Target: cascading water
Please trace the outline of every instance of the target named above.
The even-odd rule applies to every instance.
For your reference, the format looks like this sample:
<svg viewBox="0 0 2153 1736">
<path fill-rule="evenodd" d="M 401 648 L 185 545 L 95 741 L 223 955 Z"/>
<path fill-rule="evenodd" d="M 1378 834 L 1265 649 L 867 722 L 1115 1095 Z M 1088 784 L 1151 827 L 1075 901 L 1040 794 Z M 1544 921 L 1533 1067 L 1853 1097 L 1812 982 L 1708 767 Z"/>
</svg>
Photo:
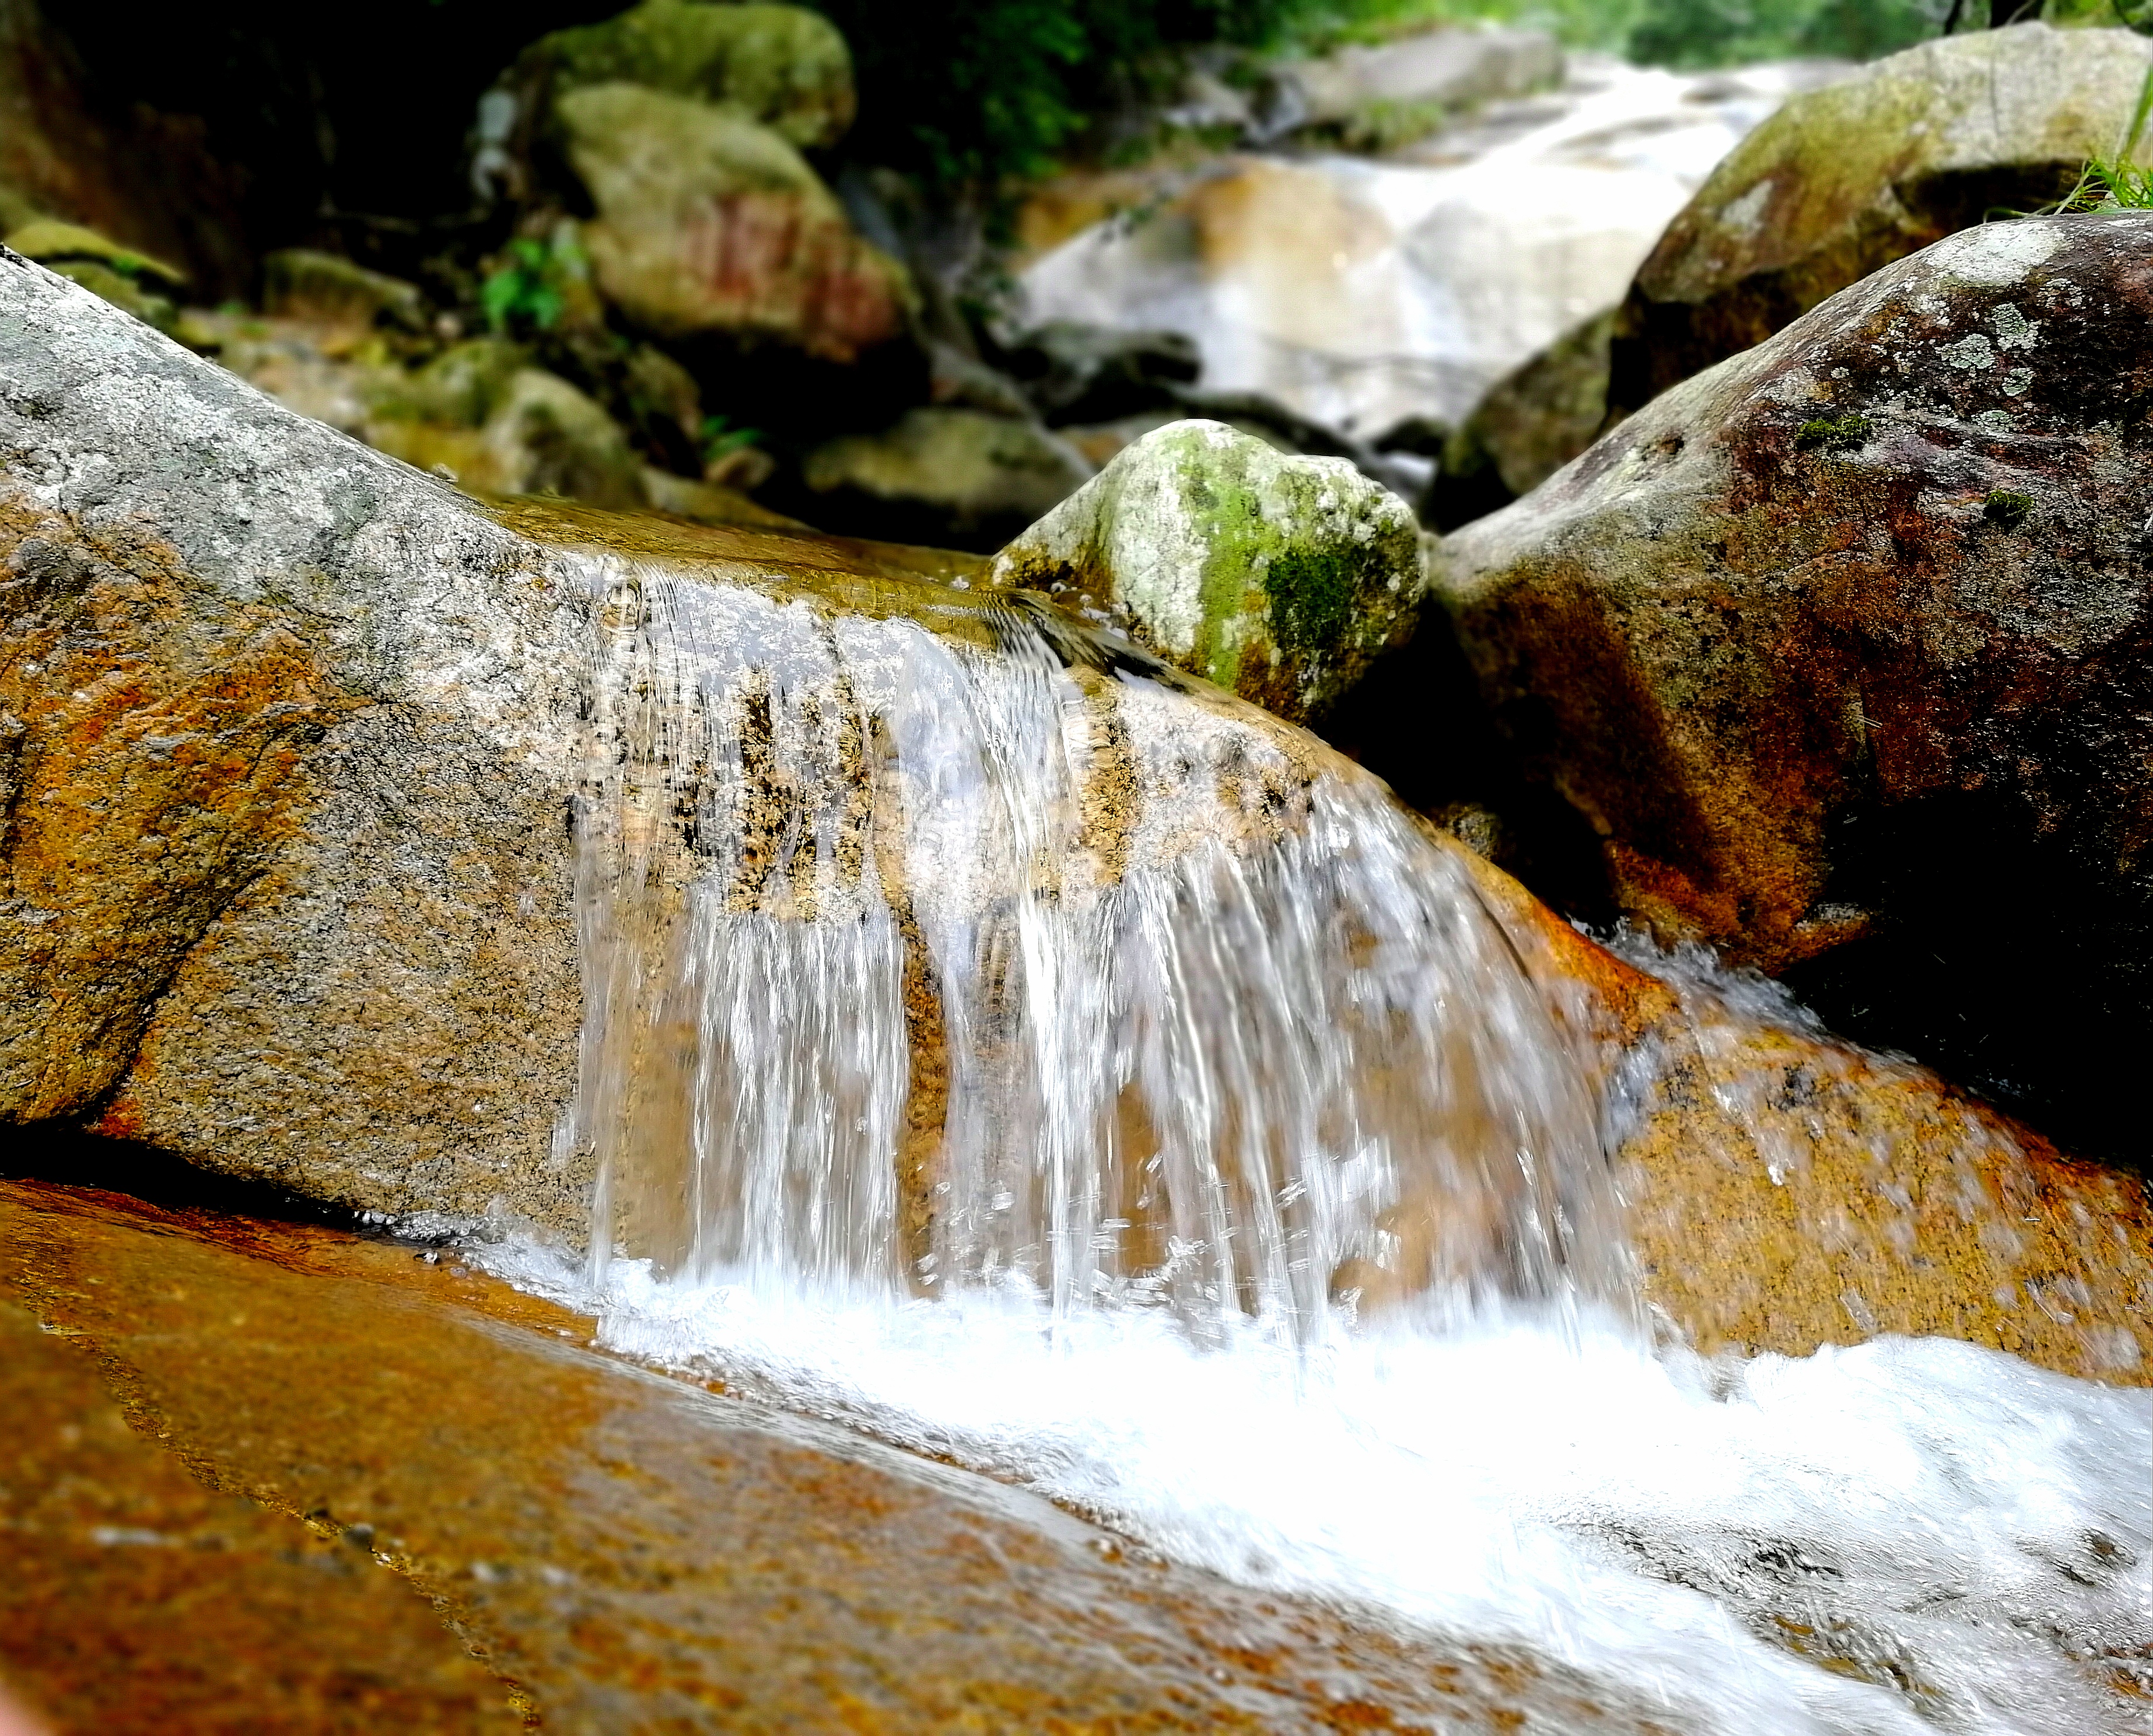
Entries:
<svg viewBox="0 0 2153 1736">
<path fill-rule="evenodd" d="M 579 1099 L 562 1139 L 595 1152 L 602 1175 L 589 1265 L 578 1275 L 528 1247 L 492 1256 L 522 1280 L 574 1294 L 602 1314 L 606 1341 L 1036 1489 L 1183 1561 L 1423 1630 L 1527 1642 L 1665 1705 L 1667 1728 L 1735 1733 L 2144 1731 L 2153 1668 L 2149 1402 L 1941 1340 L 1713 1364 L 1650 1344 L 1631 1297 L 1596 1052 L 1524 966 L 1463 868 L 1372 783 L 1303 736 L 1195 690 L 1019 599 L 954 598 L 837 613 L 771 583 L 726 585 L 592 554 L 587 577 L 602 598 L 581 834 L 587 1014 Z"/>
<path fill-rule="evenodd" d="M 648 573 L 612 579 L 597 687 L 598 773 L 586 805 L 583 914 L 591 1015 L 578 1126 L 602 1163 L 597 1272 L 618 1247 L 679 1274 L 901 1293 L 1021 1285 L 1061 1318 L 1102 1303 L 1163 1303 L 1200 1334 L 1245 1321 L 1287 1342 L 1324 1340 L 1369 1292 L 1621 1301 L 1626 1291 L 1590 1078 L 1463 869 L 1344 764 L 1300 766 L 1240 720 L 1210 715 L 1153 680 L 1064 659 L 1020 603 L 990 603 L 970 618 L 986 644 L 951 643 L 907 620 L 818 619 L 807 605 Z"/>
</svg>

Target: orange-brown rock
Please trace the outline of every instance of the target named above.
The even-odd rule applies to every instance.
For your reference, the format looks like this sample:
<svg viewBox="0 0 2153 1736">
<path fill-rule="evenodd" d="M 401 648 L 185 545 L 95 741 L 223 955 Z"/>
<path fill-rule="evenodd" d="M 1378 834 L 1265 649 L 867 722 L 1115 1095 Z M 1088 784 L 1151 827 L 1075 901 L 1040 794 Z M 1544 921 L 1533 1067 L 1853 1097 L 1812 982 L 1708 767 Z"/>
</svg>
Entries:
<svg viewBox="0 0 2153 1736">
<path fill-rule="evenodd" d="M 2046 1140 L 1916 1065 L 1855 1049 L 1792 1020 L 1745 1007 L 1737 984 L 1664 980 L 1626 963 L 1555 917 L 1501 872 L 1482 864 L 1477 878 L 1538 978 L 1632 1081 L 1615 1150 L 1644 1297 L 1667 1322 L 1700 1350 L 1806 1355 L 1823 1345 L 1857 1343 L 1881 1333 L 1952 1337 L 2009 1351 L 2062 1372 L 2120 1384 L 2153 1384 L 2153 1198 L 2141 1176 L 2066 1158 Z"/>
<path fill-rule="evenodd" d="M 837 631 L 889 623 L 882 667 L 944 640 L 994 658 L 1016 621 L 1039 623 L 1041 651 L 1087 670 L 1101 660 L 1082 624 L 1037 601 L 948 587 L 975 562 L 766 528 L 705 529 L 539 505 L 489 510 L 440 482 L 288 411 L 81 290 L 9 254 L 0 257 L 0 1121 L 75 1120 L 317 1198 L 385 1213 L 506 1214 L 573 1240 L 587 1235 L 593 1148 L 560 1132 L 575 1086 L 585 997 L 575 888 L 593 776 L 596 665 L 641 629 L 651 593 L 696 593 L 754 626 L 762 657 L 818 656 Z M 675 893 L 700 857 L 741 847 L 755 885 L 789 898 L 792 879 L 769 873 L 794 828 L 823 813 L 858 843 L 873 811 L 870 717 L 809 787 L 771 788 L 756 801 L 747 839 L 685 825 L 703 771 L 669 757 L 664 724 L 637 764 L 639 825 L 664 843 Z M 1157 847 L 1175 853 L 1244 826 L 1273 836 L 1319 771 L 1321 747 L 1253 709 L 1176 689 L 1146 729 L 1195 730 L 1282 751 L 1283 787 L 1219 799 L 1200 755 L 1170 787 L 1132 794 L 1099 755 L 1081 804 L 1163 816 Z M 832 714 L 863 703 L 841 683 L 826 699 Z M 1104 729 L 1112 684 L 1093 682 Z"/>
<path fill-rule="evenodd" d="M 330 1232 L 139 1206 L 113 1195 L 0 1183 L 0 1525 L 12 1565 L 0 1591 L 0 1672 L 61 1731 L 481 1729 L 828 1731 L 1306 1732 L 1437 1728 L 1491 1735 L 1539 1723 L 1593 1736 L 1665 1730 L 1631 1696 L 1514 1647 L 1413 1638 L 1163 1564 L 1034 1496 L 618 1362 L 587 1347 L 588 1322 L 450 1265 Z"/>
<path fill-rule="evenodd" d="M 1845 291 L 1767 342 L 1666 394 L 1519 503 L 1448 538 L 1436 584 L 1494 709 L 1531 762 L 1599 832 L 1620 905 L 1666 937 L 1703 938 L 1773 972 L 1860 940 L 1879 963 L 1840 1000 L 1859 1033 L 1936 1054 L 1967 1076 L 2143 1154 L 2130 1123 L 2134 1058 L 2153 1029 L 2153 985 L 2145 975 L 2153 904 L 2142 861 L 2153 827 L 2153 720 L 2144 395 L 2153 386 L 2153 218 L 2129 212 L 1998 223 L 1956 236 Z"/>
</svg>

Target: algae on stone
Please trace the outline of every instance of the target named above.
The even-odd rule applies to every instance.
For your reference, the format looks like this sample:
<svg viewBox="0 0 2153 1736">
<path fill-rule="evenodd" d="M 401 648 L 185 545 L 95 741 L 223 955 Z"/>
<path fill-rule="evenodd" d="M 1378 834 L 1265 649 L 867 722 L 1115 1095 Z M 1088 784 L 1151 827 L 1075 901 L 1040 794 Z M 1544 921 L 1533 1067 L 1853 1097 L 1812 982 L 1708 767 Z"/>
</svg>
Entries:
<svg viewBox="0 0 2153 1736">
<path fill-rule="evenodd" d="M 834 144 L 850 126 L 857 108 L 849 49 L 836 28 L 815 11 L 785 5 L 707 3 L 707 0 L 645 0 L 643 3 L 603 22 L 554 32 L 527 50 L 524 64 L 541 69 L 552 99 L 592 85 L 624 81 L 732 108 L 797 146 L 818 147 Z"/>
<path fill-rule="evenodd" d="M 1317 715 L 1340 698 L 1377 653 L 1409 635 L 1423 588 L 1418 528 L 1407 506 L 1342 459 L 1294 456 L 1217 422 L 1189 420 L 1165 426 L 1128 445 L 1097 478 L 1001 551 L 992 573 L 996 583 L 1085 596 L 1122 613 L 1136 635 L 1175 664 L 1297 721 Z"/>
</svg>

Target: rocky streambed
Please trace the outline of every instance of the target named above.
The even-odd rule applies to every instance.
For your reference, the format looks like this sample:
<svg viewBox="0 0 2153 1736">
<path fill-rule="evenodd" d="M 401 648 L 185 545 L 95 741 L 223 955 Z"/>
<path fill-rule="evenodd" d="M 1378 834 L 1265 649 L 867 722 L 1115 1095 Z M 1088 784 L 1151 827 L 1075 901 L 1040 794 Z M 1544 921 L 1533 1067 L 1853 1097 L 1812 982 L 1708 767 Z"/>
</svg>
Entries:
<svg viewBox="0 0 2153 1736">
<path fill-rule="evenodd" d="M 1050 323 L 986 363 L 931 333 L 933 288 L 807 165 L 852 120 L 844 44 L 806 13 L 654 2 L 523 57 L 481 109 L 481 166 L 533 225 L 513 289 L 595 334 L 633 302 L 641 333 L 573 386 L 527 342 L 445 332 L 417 289 L 327 255 L 280 255 L 269 314 L 179 313 L 182 275 L 42 216 L 0 265 L 0 1524 L 14 1544 L 0 1677 L 55 1728 L 1334 1728 L 2069 1733 L 2138 1730 L 2149 1692 L 2153 1214 L 2126 1065 L 2143 1033 L 2139 723 L 2146 218 L 2122 210 L 1972 222 L 1967 201 L 2055 181 L 2144 76 L 2136 37 L 2035 27 L 1939 42 L 1794 98 L 1705 181 L 1613 307 L 1389 454 L 1273 398 L 1216 390 L 1239 281 L 1199 247 L 1207 312 L 1178 336 Z M 1441 140 L 1447 79 L 1548 81 L 1544 40 L 1491 32 L 1306 65 L 1264 98 L 1191 80 L 1244 147 L 1158 193 L 1173 234 L 1280 240 L 1261 189 L 1286 176 L 1360 191 L 1425 174 L 1469 206 L 1477 171 L 1334 156 Z M 872 394 L 878 353 L 925 363 L 932 398 L 803 463 L 839 508 L 866 477 L 964 469 L 980 427 L 1031 444 L 965 520 L 993 556 L 820 533 L 746 496 L 775 472 L 720 429 L 696 475 L 707 339 L 740 324 Z M 1484 111 L 1475 151 L 1532 174 L 1695 176 L 1635 126 L 1641 74 Z M 1118 296 L 1153 267 L 1144 221 L 1109 220 L 1032 272 Z M 1682 86 L 1729 138 L 1808 73 Z M 1393 201 L 1378 253 L 1441 278 L 1428 211 Z M 1902 113 L 1905 149 L 1817 169 L 1818 140 Z M 1433 469 L 1453 507 L 1516 503 L 1440 536 L 1398 491 Z M 679 268 L 730 260 L 781 214 L 797 247 L 763 276 Z M 1526 307 L 1482 378 L 1562 323 Z M 1683 377 L 1641 409 L 1622 400 L 1651 356 Z"/>
</svg>

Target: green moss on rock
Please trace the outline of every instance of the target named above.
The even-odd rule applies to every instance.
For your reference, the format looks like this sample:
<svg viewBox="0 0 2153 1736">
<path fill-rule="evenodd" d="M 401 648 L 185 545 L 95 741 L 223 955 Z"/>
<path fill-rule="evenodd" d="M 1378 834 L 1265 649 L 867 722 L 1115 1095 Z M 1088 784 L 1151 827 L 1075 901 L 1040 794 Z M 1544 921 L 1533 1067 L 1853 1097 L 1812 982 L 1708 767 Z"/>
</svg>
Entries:
<svg viewBox="0 0 2153 1736">
<path fill-rule="evenodd" d="M 527 51 L 524 66 L 537 69 L 552 99 L 592 85 L 624 82 L 736 108 L 798 147 L 832 145 L 849 127 L 857 109 L 851 59 L 846 42 L 825 17 L 802 8 L 779 5 L 709 3 L 709 0 L 647 0 L 603 23 L 552 33 Z"/>
<path fill-rule="evenodd" d="M 1298 721 L 1318 716 L 1341 697 L 1377 654 L 1410 634 L 1423 590 L 1418 527 L 1405 504 L 1342 460 L 1294 456 L 1218 423 L 1187 420 L 1158 430 L 1130 445 L 1097 477 L 1003 550 L 993 571 L 996 582 L 1056 592 L 1114 611 L 1134 634 L 1180 666 Z"/>
</svg>

